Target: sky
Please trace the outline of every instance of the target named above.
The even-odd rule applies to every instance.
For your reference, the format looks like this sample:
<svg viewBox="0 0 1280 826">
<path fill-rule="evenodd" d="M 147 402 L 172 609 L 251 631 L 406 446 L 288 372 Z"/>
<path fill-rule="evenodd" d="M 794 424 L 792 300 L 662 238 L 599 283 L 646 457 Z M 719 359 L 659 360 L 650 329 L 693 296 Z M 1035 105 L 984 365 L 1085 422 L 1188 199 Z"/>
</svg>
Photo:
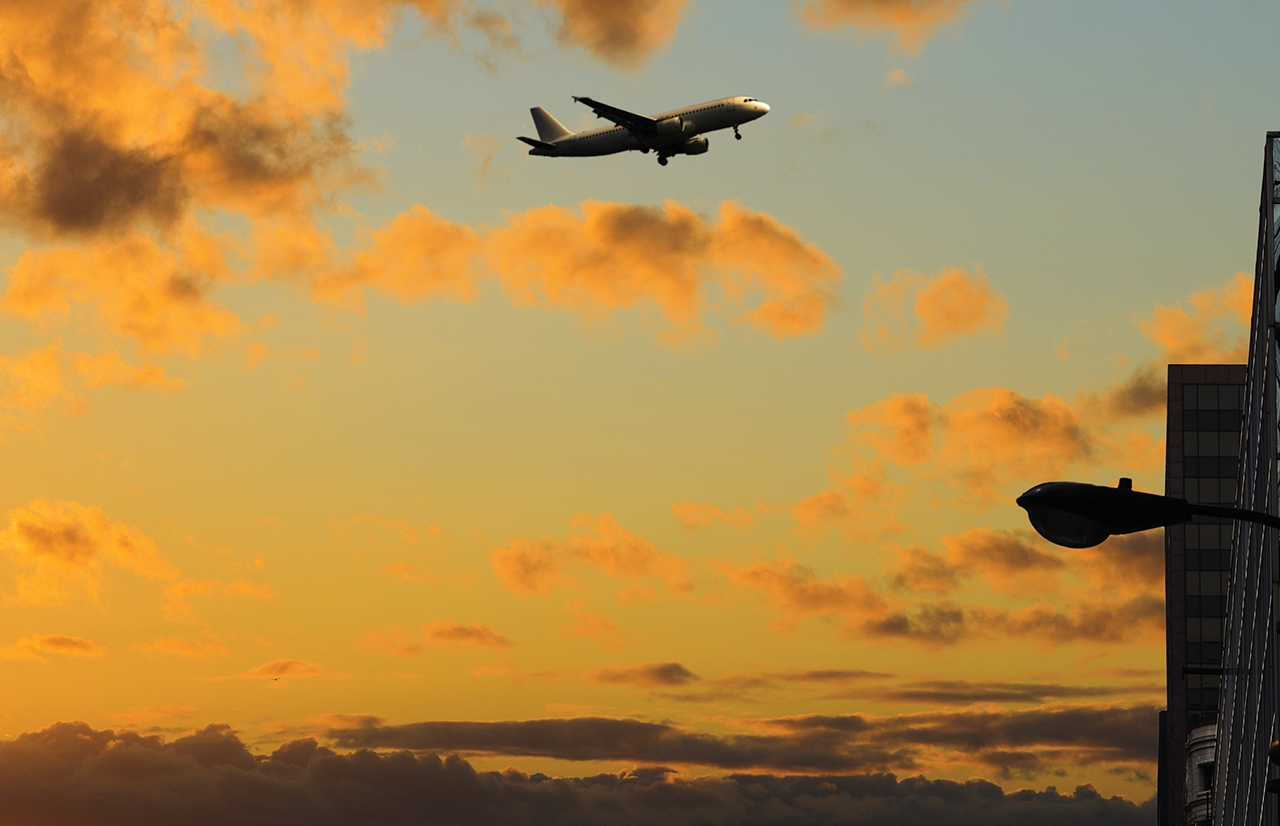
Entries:
<svg viewBox="0 0 1280 826">
<path fill-rule="evenodd" d="M 883 823 L 1152 822 L 1158 710 L 1164 706 L 1163 536 L 1150 532 L 1071 552 L 1037 538 L 1012 500 L 1031 485 L 1060 478 L 1162 491 L 1166 364 L 1244 361 L 1265 131 L 1276 126 L 1275 4 L 982 0 L 53 0 L 0 6 L 0 215 L 0 800 L 16 822 Z M 647 114 L 739 94 L 767 101 L 772 111 L 697 157 L 531 158 L 516 136 L 536 134 L 527 109 L 541 105 L 575 131 L 600 124 L 573 94 Z"/>
</svg>

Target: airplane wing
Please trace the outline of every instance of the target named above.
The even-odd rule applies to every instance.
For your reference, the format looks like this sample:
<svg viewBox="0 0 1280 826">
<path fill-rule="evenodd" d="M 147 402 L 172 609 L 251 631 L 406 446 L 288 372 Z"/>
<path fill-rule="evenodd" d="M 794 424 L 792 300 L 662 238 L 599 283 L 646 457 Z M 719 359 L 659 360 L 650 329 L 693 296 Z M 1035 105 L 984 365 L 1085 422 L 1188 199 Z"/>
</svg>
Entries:
<svg viewBox="0 0 1280 826">
<path fill-rule="evenodd" d="M 634 113 L 596 101 L 591 98 L 583 96 L 574 96 L 573 100 L 587 105 L 599 117 L 605 118 L 626 129 L 636 135 L 651 134 L 657 130 L 657 121 L 652 118 Z"/>
</svg>

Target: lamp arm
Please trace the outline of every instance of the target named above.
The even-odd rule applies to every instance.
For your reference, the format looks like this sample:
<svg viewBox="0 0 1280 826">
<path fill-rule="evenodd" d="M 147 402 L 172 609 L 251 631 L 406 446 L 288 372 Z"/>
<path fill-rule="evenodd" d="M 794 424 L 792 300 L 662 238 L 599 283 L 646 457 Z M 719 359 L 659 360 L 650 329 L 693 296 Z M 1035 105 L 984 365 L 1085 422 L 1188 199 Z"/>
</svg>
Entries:
<svg viewBox="0 0 1280 826">
<path fill-rule="evenodd" d="M 1252 522 L 1275 528 L 1280 529 L 1280 516 L 1270 514 L 1262 512 L 1231 507 L 1193 503 L 1189 503 L 1189 510 L 1191 514 Z"/>
</svg>

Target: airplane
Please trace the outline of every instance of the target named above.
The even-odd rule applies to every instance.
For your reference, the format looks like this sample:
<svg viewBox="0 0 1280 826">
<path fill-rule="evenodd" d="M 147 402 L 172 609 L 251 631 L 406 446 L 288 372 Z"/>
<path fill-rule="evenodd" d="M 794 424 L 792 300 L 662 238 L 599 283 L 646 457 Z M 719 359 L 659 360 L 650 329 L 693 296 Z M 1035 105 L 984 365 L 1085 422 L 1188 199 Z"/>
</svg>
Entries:
<svg viewBox="0 0 1280 826">
<path fill-rule="evenodd" d="M 751 97 L 730 97 L 666 112 L 651 117 L 637 114 L 582 96 L 573 96 L 574 101 L 587 105 L 598 117 L 613 121 L 613 126 L 573 134 L 542 107 L 531 108 L 531 113 L 539 138 L 517 137 L 530 147 L 529 155 L 557 157 L 601 156 L 633 150 L 645 153 L 656 150 L 658 164 L 666 166 L 670 157 L 677 154 L 698 155 L 708 151 L 709 141 L 700 134 L 732 127 L 736 139 L 741 140 L 739 126 L 768 114 L 770 106 Z"/>
</svg>

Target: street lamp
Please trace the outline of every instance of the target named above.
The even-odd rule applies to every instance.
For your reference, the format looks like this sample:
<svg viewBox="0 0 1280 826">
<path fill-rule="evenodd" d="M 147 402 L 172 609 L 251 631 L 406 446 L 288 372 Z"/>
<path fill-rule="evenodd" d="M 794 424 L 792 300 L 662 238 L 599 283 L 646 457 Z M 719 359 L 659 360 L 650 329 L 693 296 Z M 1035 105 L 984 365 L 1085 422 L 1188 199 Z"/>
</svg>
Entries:
<svg viewBox="0 0 1280 826">
<path fill-rule="evenodd" d="M 1071 548 L 1086 548 L 1098 545 L 1112 535 L 1123 535 L 1186 522 L 1196 515 L 1248 521 L 1280 529 L 1280 517 L 1261 512 L 1222 506 L 1194 503 L 1178 498 L 1134 491 L 1131 478 L 1121 478 L 1116 488 L 1073 482 L 1048 482 L 1033 487 L 1015 501 L 1025 509 L 1032 525 L 1041 536 L 1055 544 Z"/>
</svg>

